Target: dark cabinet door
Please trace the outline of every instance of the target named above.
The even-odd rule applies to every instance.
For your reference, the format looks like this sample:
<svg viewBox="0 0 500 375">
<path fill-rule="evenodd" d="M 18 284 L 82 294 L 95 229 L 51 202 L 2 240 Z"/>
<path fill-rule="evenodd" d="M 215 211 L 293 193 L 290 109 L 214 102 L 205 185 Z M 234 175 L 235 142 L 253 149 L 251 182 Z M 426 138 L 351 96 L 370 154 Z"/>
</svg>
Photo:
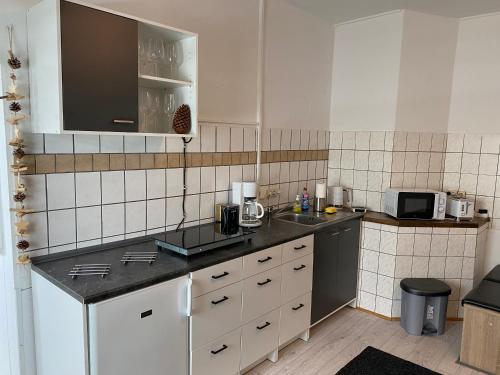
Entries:
<svg viewBox="0 0 500 375">
<path fill-rule="evenodd" d="M 341 306 L 356 298 L 357 291 L 358 273 L 359 249 L 360 227 L 360 220 L 353 220 L 341 225 L 341 230 L 342 234 L 340 237 L 339 259 L 338 270 L 338 289 L 337 287 L 338 299 Z"/>
<path fill-rule="evenodd" d="M 64 130 L 95 131 L 119 131 L 134 132 L 138 131 L 138 25 L 137 21 L 66 1 L 61 1 L 61 51 Z"/>
<path fill-rule="evenodd" d="M 314 258 L 313 279 L 311 324 L 316 323 L 356 297 L 358 272 L 360 220 L 352 220 L 347 222 L 331 226 L 324 230 L 315 234 L 314 247 Z"/>
<path fill-rule="evenodd" d="M 311 322 L 313 324 L 317 322 L 335 310 L 338 306 L 338 279 L 339 249 L 341 232 L 339 226 L 334 226 L 315 234 L 314 245 L 314 258 L 312 299 Z"/>
</svg>

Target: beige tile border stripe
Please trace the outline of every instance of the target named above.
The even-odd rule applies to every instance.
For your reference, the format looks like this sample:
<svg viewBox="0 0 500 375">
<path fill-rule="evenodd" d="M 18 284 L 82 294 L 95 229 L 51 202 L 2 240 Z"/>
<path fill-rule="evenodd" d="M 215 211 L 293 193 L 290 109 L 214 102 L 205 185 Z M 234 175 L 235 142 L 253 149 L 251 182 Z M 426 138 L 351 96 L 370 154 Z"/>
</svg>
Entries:
<svg viewBox="0 0 500 375">
<path fill-rule="evenodd" d="M 182 166 L 183 153 L 142 153 L 140 154 L 33 154 L 26 155 L 21 161 L 29 167 L 26 174 L 35 174 L 101 171 L 146 169 L 159 169 L 178 168 Z M 224 153 L 186 153 L 186 167 L 199 167 L 222 166 L 256 164 L 257 158 L 257 152 L 228 152 Z M 328 160 L 328 150 L 292 150 L 290 151 L 267 151 L 261 153 L 261 163 L 301 161 Z"/>
</svg>

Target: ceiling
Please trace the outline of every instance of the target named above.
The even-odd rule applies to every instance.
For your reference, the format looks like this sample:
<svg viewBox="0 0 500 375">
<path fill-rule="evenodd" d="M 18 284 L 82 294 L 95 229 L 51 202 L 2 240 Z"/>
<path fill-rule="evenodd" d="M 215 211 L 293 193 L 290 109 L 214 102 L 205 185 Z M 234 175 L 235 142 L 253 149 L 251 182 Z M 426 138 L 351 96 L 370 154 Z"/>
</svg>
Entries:
<svg viewBox="0 0 500 375">
<path fill-rule="evenodd" d="M 436 15 L 459 18 L 500 11 L 500 0 L 287 0 L 290 2 L 309 12 L 327 20 L 333 23 L 339 23 L 355 19 L 377 14 L 399 9 L 407 9 Z"/>
<path fill-rule="evenodd" d="M 328 21 L 334 23 L 338 23 L 377 14 L 399 9 L 408 9 L 426 13 L 450 17 L 464 17 L 500 11 L 500 0 L 287 0 L 303 9 Z M 40 0 L 0 0 L 3 4 L 0 8 L 0 14 L 6 14 L 28 8 Z"/>
</svg>

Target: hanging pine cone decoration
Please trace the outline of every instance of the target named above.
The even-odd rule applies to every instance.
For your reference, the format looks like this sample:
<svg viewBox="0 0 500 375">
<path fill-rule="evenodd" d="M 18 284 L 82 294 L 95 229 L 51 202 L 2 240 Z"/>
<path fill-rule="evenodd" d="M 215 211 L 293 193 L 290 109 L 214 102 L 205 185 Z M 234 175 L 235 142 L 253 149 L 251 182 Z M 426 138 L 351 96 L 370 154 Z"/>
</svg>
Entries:
<svg viewBox="0 0 500 375">
<path fill-rule="evenodd" d="M 9 54 L 8 65 L 9 65 L 11 69 L 17 69 L 21 68 L 21 64 L 20 60 L 16 57 L 15 57 L 13 53 L 9 49 Z"/>
<path fill-rule="evenodd" d="M 19 160 L 23 158 L 25 155 L 25 153 L 22 147 L 17 147 L 19 148 L 14 149 L 13 154 L 14 157 Z"/>
<path fill-rule="evenodd" d="M 186 134 L 190 132 L 191 126 L 191 113 L 189 105 L 183 104 L 176 110 L 173 121 L 173 127 L 174 131 L 178 134 Z"/>
<path fill-rule="evenodd" d="M 23 202 L 25 200 L 26 196 L 23 192 L 20 192 L 16 193 L 13 197 L 14 201 L 17 202 Z"/>
<path fill-rule="evenodd" d="M 30 245 L 28 241 L 24 240 L 19 240 L 16 246 L 18 249 L 23 251 L 29 248 Z"/>
<path fill-rule="evenodd" d="M 19 102 L 13 101 L 9 106 L 9 110 L 16 113 L 20 111 L 21 111 L 22 108 Z"/>
</svg>

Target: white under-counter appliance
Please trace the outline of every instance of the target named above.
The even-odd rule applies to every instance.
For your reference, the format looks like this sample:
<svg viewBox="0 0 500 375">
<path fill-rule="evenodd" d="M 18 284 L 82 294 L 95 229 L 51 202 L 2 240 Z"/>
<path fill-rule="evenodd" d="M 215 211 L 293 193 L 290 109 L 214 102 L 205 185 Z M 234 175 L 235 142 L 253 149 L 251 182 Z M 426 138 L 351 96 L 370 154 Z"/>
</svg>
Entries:
<svg viewBox="0 0 500 375">
<path fill-rule="evenodd" d="M 464 219 L 472 219 L 474 216 L 474 202 L 471 200 L 464 197 L 450 196 L 449 195 L 447 199 L 446 210 L 446 214 L 453 217 L 457 218 L 457 220 Z"/>
<path fill-rule="evenodd" d="M 384 212 L 391 216 L 401 219 L 420 219 L 445 220 L 446 211 L 447 193 L 426 189 L 406 189 L 388 188 L 385 192 L 385 197 Z"/>
</svg>

